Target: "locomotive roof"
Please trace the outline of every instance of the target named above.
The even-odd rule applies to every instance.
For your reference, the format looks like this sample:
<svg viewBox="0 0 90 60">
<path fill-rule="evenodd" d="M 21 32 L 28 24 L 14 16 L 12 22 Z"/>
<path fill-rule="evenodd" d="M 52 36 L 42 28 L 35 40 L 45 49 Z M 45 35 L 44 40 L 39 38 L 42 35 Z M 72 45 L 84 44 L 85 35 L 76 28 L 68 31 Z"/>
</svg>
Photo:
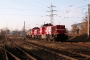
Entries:
<svg viewBox="0 0 90 60">
<path fill-rule="evenodd" d="M 39 27 L 35 27 L 32 29 L 39 29 Z"/>
<path fill-rule="evenodd" d="M 50 23 L 49 23 L 42 25 L 42 27 L 47 26 L 54 26 Z"/>
</svg>

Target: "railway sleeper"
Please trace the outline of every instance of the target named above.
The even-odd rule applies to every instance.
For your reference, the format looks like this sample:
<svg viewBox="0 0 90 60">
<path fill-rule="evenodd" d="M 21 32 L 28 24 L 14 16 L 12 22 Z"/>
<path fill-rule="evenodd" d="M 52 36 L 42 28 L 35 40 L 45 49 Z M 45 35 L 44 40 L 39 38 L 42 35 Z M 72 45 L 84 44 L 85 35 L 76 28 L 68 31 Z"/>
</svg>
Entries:
<svg viewBox="0 0 90 60">
<path fill-rule="evenodd" d="M 5 56 L 5 60 L 8 60 L 8 57 L 6 51 L 3 47 L 1 47 L 4 52 Z"/>
<path fill-rule="evenodd" d="M 5 52 L 7 52 L 8 60 L 20 60 L 20 59 L 8 51 Z"/>
<path fill-rule="evenodd" d="M 36 59 L 29 54 L 27 53 L 19 47 L 14 44 L 13 43 L 14 47 L 16 47 L 16 51 L 17 50 L 22 54 L 26 55 L 30 60 L 38 60 Z"/>
<path fill-rule="evenodd" d="M 61 50 L 53 49 L 48 47 L 43 46 L 33 43 L 30 43 L 36 45 L 34 46 L 39 46 L 41 48 L 42 47 L 46 49 L 44 50 L 49 49 L 51 52 L 52 50 L 55 51 L 56 50 L 58 52 L 56 53 L 60 53 L 64 55 L 65 55 L 78 59 L 86 59 L 86 56 L 84 56 L 70 52 L 65 51 Z"/>
<path fill-rule="evenodd" d="M 37 44 L 31 43 L 30 46 L 31 44 L 39 48 L 49 52 L 53 54 L 57 55 L 64 58 L 72 60 L 78 60 L 72 57 L 67 56 L 69 55 L 62 54 L 52 50 L 49 48 L 48 50 L 48 47 L 42 46 Z"/>
</svg>

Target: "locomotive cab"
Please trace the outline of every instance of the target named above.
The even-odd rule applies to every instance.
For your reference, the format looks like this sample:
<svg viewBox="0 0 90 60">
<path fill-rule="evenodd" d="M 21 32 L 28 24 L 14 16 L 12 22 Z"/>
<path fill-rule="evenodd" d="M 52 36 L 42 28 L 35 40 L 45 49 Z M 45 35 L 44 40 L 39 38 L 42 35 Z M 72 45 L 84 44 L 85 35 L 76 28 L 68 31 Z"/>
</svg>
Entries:
<svg viewBox="0 0 90 60">
<path fill-rule="evenodd" d="M 57 25 L 53 27 L 52 30 L 52 31 L 55 36 L 54 37 L 55 41 L 66 41 L 68 39 L 68 35 L 67 37 L 66 32 L 65 25 Z"/>
<path fill-rule="evenodd" d="M 65 25 L 57 25 L 53 26 L 52 24 L 47 24 L 43 25 L 42 29 L 42 33 L 41 37 L 44 41 L 44 39 L 48 40 L 59 41 L 63 41 L 67 40 L 68 36 L 67 37 L 66 32 Z"/>
<path fill-rule="evenodd" d="M 31 38 L 36 39 L 38 38 L 38 33 L 39 27 L 35 27 L 31 30 L 30 35 L 31 33 Z"/>
</svg>

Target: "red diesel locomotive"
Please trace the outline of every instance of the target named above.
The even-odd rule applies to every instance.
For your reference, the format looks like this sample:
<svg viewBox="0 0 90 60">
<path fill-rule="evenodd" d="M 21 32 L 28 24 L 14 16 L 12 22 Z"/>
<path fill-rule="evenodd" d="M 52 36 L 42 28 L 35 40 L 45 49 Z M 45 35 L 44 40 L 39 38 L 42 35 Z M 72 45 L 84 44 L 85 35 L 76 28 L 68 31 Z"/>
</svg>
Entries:
<svg viewBox="0 0 90 60">
<path fill-rule="evenodd" d="M 50 24 L 45 24 L 41 27 L 40 28 L 38 27 L 34 27 L 34 28 L 30 30 L 30 35 L 29 33 L 30 37 L 31 38 L 36 39 L 47 40 L 60 41 L 66 41 L 68 39 L 68 35 L 67 37 L 66 32 L 65 25 L 55 25 L 55 26 L 49 23 Z"/>
</svg>

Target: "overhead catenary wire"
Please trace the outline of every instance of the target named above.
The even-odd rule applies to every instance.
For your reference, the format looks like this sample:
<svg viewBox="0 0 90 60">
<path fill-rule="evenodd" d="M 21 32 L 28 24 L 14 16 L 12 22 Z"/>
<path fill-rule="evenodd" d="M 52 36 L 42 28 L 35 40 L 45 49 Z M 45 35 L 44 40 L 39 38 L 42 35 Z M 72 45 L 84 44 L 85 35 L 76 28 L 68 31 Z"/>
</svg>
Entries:
<svg viewBox="0 0 90 60">
<path fill-rule="evenodd" d="M 72 10 L 74 10 L 79 9 L 88 5 L 84 5 L 79 7 L 78 7 Z M 75 3 L 73 4 L 72 4 L 67 7 L 64 8 L 66 8 L 74 6 L 74 4 L 77 4 Z M 80 3 L 82 2 L 80 1 L 76 3 Z M 83 0 L 81 1 L 84 1 L 85 3 L 86 0 L 85 1 Z"/>
<path fill-rule="evenodd" d="M 68 14 L 72 12 L 77 12 L 75 11 L 79 9 L 80 11 L 80 7 L 81 8 L 88 6 L 89 5 L 84 5 L 79 7 L 78 7 L 69 11 L 68 10 L 64 11 L 67 13 L 65 14 Z M 81 12 L 83 15 L 83 11 Z M 84 9 L 81 9 L 82 10 Z M 66 12 L 66 11 L 67 11 L 68 12 Z M 68 18 L 69 18 L 69 17 L 68 16 Z"/>
</svg>

